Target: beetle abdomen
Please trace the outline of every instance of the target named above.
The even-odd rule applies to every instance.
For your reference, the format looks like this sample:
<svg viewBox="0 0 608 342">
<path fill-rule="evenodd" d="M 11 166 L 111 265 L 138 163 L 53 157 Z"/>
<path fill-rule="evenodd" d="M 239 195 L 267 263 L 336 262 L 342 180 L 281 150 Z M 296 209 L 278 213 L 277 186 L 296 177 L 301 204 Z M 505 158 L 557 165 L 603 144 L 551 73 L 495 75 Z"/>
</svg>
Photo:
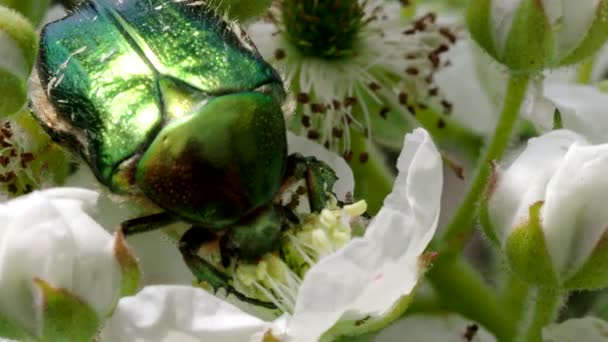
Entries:
<svg viewBox="0 0 608 342">
<path fill-rule="evenodd" d="M 272 96 L 256 92 L 243 92 L 218 97 L 210 101 L 197 112 L 174 122 L 163 128 L 142 157 L 137 170 L 137 183 L 147 196 L 164 208 L 187 220 L 210 227 L 223 228 L 255 209 L 270 202 L 279 189 L 283 175 L 286 156 L 285 126 L 280 105 Z"/>
</svg>

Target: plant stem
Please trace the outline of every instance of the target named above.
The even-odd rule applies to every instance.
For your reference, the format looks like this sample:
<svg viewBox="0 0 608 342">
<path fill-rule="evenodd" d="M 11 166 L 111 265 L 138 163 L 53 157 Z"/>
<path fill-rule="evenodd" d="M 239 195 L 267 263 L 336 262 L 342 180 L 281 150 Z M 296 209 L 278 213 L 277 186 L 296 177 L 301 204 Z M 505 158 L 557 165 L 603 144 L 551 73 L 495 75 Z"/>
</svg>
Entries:
<svg viewBox="0 0 608 342">
<path fill-rule="evenodd" d="M 512 341 L 515 333 L 515 322 L 511 320 L 508 310 L 504 310 L 504 306 L 492 289 L 488 287 L 475 270 L 460 257 L 452 258 L 443 258 L 439 257 L 435 262 L 433 267 L 428 271 L 427 276 L 436 292 L 445 309 L 457 312 L 466 317 L 479 323 L 494 334 L 501 341 Z"/>
<path fill-rule="evenodd" d="M 495 129 L 495 133 L 491 142 L 480 161 L 477 168 L 477 172 L 472 181 L 469 189 L 461 205 L 450 223 L 447 227 L 441 241 L 444 244 L 454 244 L 461 245 L 464 241 L 455 241 L 461 236 L 467 236 L 472 229 L 475 215 L 477 209 L 477 205 L 490 179 L 493 163 L 502 157 L 508 145 L 516 123 L 521 105 L 524 99 L 528 84 L 529 76 L 512 75 L 509 79 L 507 91 L 501 115 Z"/>
<path fill-rule="evenodd" d="M 589 84 L 591 81 L 593 68 L 594 66 L 594 57 L 593 57 L 579 64 L 577 68 L 576 82 L 580 84 Z"/>
<path fill-rule="evenodd" d="M 521 329 L 523 333 L 517 339 L 518 342 L 542 342 L 542 328 L 546 325 L 554 321 L 556 317 L 562 302 L 562 297 L 559 291 L 553 289 L 537 288 L 536 291 L 536 297 L 532 300 L 534 301 L 533 305 L 534 307 L 531 319 L 525 329 Z"/>
<path fill-rule="evenodd" d="M 351 133 L 351 148 L 354 156 L 350 163 L 355 179 L 355 198 L 362 198 L 367 201 L 369 213 L 374 214 L 381 208 L 385 197 L 391 192 L 394 180 L 393 173 L 388 167 L 383 155 L 367 138 L 356 132 Z M 364 163 L 358 158 L 362 152 L 367 153 L 367 159 Z"/>
<path fill-rule="evenodd" d="M 519 317 L 523 315 L 526 308 L 527 300 L 530 287 L 528 284 L 518 278 L 509 271 L 506 276 L 507 278 L 505 282 L 501 297 L 504 306 L 509 309 L 512 314 L 512 317 Z"/>
</svg>

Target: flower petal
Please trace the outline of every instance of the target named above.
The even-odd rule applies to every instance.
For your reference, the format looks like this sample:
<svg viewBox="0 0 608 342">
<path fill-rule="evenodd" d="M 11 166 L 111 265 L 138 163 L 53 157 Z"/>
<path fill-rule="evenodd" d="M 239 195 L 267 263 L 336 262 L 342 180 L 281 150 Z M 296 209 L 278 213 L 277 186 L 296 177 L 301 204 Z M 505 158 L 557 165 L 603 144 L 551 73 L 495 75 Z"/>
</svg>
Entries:
<svg viewBox="0 0 608 342">
<path fill-rule="evenodd" d="M 499 78 L 503 75 L 490 58 L 481 51 L 479 47 L 469 40 L 460 40 L 448 53 L 448 58 L 452 64 L 437 73 L 435 79 L 439 88 L 445 93 L 446 98 L 454 107 L 453 112 L 454 118 L 479 133 L 486 135 L 492 134 L 497 118 L 496 107 L 489 99 L 495 97 L 502 98 L 504 90 L 499 86 L 507 82 Z M 462 82 L 462 75 L 470 75 L 466 82 Z M 476 60 L 484 58 L 481 62 Z"/>
<path fill-rule="evenodd" d="M 572 145 L 563 158 L 563 161 L 547 185 L 545 201 L 542 213 L 543 219 L 543 226 L 550 228 L 544 229 L 547 248 L 552 258 L 556 271 L 566 278 L 574 274 L 587 259 L 597 245 L 605 230 L 608 222 L 608 212 L 605 206 L 605 197 L 608 192 L 608 179 L 605 174 L 608 167 L 608 144 L 586 146 Z"/>
<path fill-rule="evenodd" d="M 171 239 L 166 233 L 167 229 L 163 229 L 127 237 L 127 242 L 137 257 L 142 274 L 141 284 L 145 285 L 162 284 L 179 284 L 188 285 L 192 283 L 193 278 L 192 274 L 185 264 L 177 246 L 177 242 Z M 109 232 L 113 232 L 120 223 L 127 220 L 146 215 L 143 207 L 133 203 L 119 199 L 98 183 L 91 171 L 86 165 L 81 165 L 77 172 L 68 179 L 68 183 L 73 186 L 88 187 L 94 189 L 100 194 L 96 207 L 96 212 L 91 216 Z"/>
<path fill-rule="evenodd" d="M 547 14 L 549 24 L 557 28 L 555 36 L 556 42 L 556 52 L 558 56 L 565 56 L 570 53 L 582 43 L 596 17 L 600 1 L 594 0 L 582 0 L 574 2 L 570 0 L 563 0 L 559 1 L 549 0 L 544 0 L 543 8 Z"/>
<path fill-rule="evenodd" d="M 606 114 L 606 103 L 608 103 L 608 95 L 594 87 L 585 85 L 577 85 L 564 83 L 546 82 L 544 88 L 544 94 L 549 99 L 559 108 L 562 118 L 563 127 L 574 131 L 586 137 L 591 143 L 601 143 L 608 142 L 608 122 Z"/>
<path fill-rule="evenodd" d="M 305 156 L 313 156 L 329 165 L 336 173 L 338 179 L 334 185 L 333 190 L 336 195 L 339 199 L 344 199 L 347 193 L 353 194 L 354 188 L 354 180 L 352 171 L 344 159 L 340 156 L 328 150 L 324 147 L 306 138 L 295 135 L 289 131 L 287 135 L 289 154 L 295 153 L 299 153 Z"/>
<path fill-rule="evenodd" d="M 605 321 L 599 318 L 589 316 L 578 319 L 570 319 L 559 324 L 551 324 L 543 329 L 543 341 L 548 342 L 583 341 L 605 341 L 606 337 L 608 334 L 608 322 Z"/>
<path fill-rule="evenodd" d="M 186 265 L 180 252 L 177 243 L 163 232 L 159 231 L 155 231 L 129 237 L 127 241 L 137 256 L 142 272 L 142 285 L 165 284 L 170 284 L 191 285 L 194 278 L 191 272 Z"/>
<path fill-rule="evenodd" d="M 499 173 L 498 183 L 489 203 L 488 207 L 493 226 L 502 242 L 510 232 L 528 217 L 529 207 L 533 204 L 545 198 L 545 190 L 547 184 L 560 164 L 569 147 L 575 142 L 587 143 L 582 137 L 573 132 L 565 130 L 557 130 L 544 135 L 538 138 L 530 139 L 526 148 L 509 167 L 505 172 Z"/>
<path fill-rule="evenodd" d="M 377 334 L 374 339 L 374 342 L 411 341 L 462 341 L 485 342 L 496 341 L 495 337 L 478 325 L 454 314 L 444 315 L 416 314 L 418 315 L 408 316 L 397 321 Z M 464 338 L 465 334 L 470 337 L 472 338 Z"/>
<path fill-rule="evenodd" d="M 113 255 L 111 236 L 90 217 L 82 209 L 95 204 L 97 193 L 88 190 L 68 188 L 59 188 L 33 193 L 0 205 L 0 286 L 1 292 L 0 311 L 9 319 L 31 332 L 37 331 L 36 320 L 38 307 L 34 305 L 38 291 L 33 282 L 34 278 L 39 278 L 58 288 L 65 289 L 83 300 L 101 317 L 105 317 L 111 310 L 119 295 L 121 274 L 119 266 Z"/>
<path fill-rule="evenodd" d="M 413 134 L 407 135 L 403 150 L 398 161 L 399 174 L 395 182 L 393 192 L 386 198 L 384 206 L 370 224 L 364 237 L 354 240 L 342 249 L 324 259 L 308 271 L 300 288 L 294 314 L 289 326 L 289 334 L 302 341 L 315 341 L 343 316 L 363 317 L 370 314 L 378 315 L 390 310 L 399 299 L 412 291 L 418 280 L 418 256 L 423 252 L 435 231 L 438 218 L 442 184 L 442 165 L 440 156 L 427 132 L 418 128 Z"/>
<path fill-rule="evenodd" d="M 270 328 L 270 324 L 243 312 L 234 306 L 198 288 L 183 286 L 150 286 L 145 288 L 135 296 L 121 299 L 112 318 L 108 321 L 102 332 L 103 341 L 119 342 L 124 341 L 132 342 L 173 341 L 232 341 L 239 342 L 257 339 Z"/>
</svg>

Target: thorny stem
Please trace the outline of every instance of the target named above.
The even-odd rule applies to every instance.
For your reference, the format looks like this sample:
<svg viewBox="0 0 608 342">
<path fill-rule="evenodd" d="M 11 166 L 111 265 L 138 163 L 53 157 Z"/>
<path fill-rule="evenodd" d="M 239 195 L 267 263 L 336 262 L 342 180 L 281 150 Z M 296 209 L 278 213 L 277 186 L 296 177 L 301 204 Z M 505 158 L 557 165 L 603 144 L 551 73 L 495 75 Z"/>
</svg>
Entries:
<svg viewBox="0 0 608 342">
<path fill-rule="evenodd" d="M 444 248 L 463 245 L 464 241 L 460 237 L 467 236 L 472 230 L 478 203 L 490 179 L 493 163 L 499 160 L 503 155 L 508 145 L 518 118 L 519 111 L 524 99 L 529 80 L 528 76 L 512 75 L 509 79 L 507 91 L 502 112 L 495 130 L 494 136 L 490 144 L 480 160 L 477 168 L 477 172 L 472 181 L 468 191 L 463 201 L 449 225 L 447 227 L 441 241 Z"/>
<path fill-rule="evenodd" d="M 475 271 L 458 256 L 460 250 L 472 232 L 475 215 L 477 211 L 478 203 L 490 179 L 493 163 L 502 157 L 510 141 L 527 88 L 529 79 L 527 76 L 511 75 L 508 86 L 502 112 L 496 127 L 494 136 L 487 149 L 479 161 L 477 172 L 461 205 L 450 223 L 447 227 L 438 247 L 440 254 L 433 267 L 428 273 L 428 278 L 435 289 L 440 299 L 446 303 L 448 307 L 478 322 L 488 329 L 501 341 L 512 341 L 516 331 L 514 324 L 509 318 L 513 316 L 510 310 L 504 310 L 503 302 L 495 295 L 494 291 L 487 286 Z M 520 313 L 514 313 L 516 317 Z"/>
<path fill-rule="evenodd" d="M 532 299 L 533 311 L 531 319 L 522 331 L 521 335 L 517 337 L 516 341 L 521 342 L 542 342 L 542 330 L 545 325 L 554 321 L 562 303 L 562 297 L 557 289 L 536 288 L 536 297 Z M 524 314 L 523 318 L 526 318 Z"/>
<path fill-rule="evenodd" d="M 494 290 L 487 286 L 475 270 L 460 257 L 454 259 L 438 258 L 427 275 L 444 309 L 457 312 L 470 319 L 479 323 L 494 334 L 499 341 L 512 341 L 515 333 L 515 327 L 510 315 L 504 308 L 502 301 L 497 296 Z"/>
<path fill-rule="evenodd" d="M 520 317 L 526 309 L 526 303 L 530 287 L 529 285 L 517 277 L 512 273 L 508 271 L 501 296 L 502 301 L 505 308 L 510 310 L 512 317 Z"/>
<path fill-rule="evenodd" d="M 577 68 L 576 82 L 580 84 L 588 84 L 591 82 L 592 74 L 593 69 L 595 62 L 593 58 L 591 58 L 581 63 L 580 64 Z"/>
</svg>

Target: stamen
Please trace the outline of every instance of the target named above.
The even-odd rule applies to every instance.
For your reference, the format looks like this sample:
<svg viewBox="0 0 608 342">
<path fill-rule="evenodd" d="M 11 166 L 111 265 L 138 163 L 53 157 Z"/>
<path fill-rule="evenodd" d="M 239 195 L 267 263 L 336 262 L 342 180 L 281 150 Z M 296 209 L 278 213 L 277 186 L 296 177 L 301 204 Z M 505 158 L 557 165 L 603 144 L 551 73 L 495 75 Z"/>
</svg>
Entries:
<svg viewBox="0 0 608 342">
<path fill-rule="evenodd" d="M 235 290 L 248 297 L 274 304 L 283 313 L 293 313 L 297 300 L 299 287 L 307 270 L 325 257 L 333 253 L 350 241 L 352 236 L 350 224 L 350 220 L 364 213 L 367 208 L 366 201 L 361 201 L 340 208 L 336 199 L 331 195 L 324 209 L 319 213 L 295 211 L 299 219 L 297 224 L 291 223 L 289 227 L 284 234 L 281 241 L 280 253 L 267 253 L 255 264 L 246 263 L 233 259 L 231 263 L 232 267 L 222 270 L 232 277 Z M 214 264 L 219 264 L 221 260 L 208 254 L 203 257 Z M 294 189 L 293 194 L 299 195 L 298 190 Z M 219 254 L 219 250 L 213 252 Z"/>
</svg>

